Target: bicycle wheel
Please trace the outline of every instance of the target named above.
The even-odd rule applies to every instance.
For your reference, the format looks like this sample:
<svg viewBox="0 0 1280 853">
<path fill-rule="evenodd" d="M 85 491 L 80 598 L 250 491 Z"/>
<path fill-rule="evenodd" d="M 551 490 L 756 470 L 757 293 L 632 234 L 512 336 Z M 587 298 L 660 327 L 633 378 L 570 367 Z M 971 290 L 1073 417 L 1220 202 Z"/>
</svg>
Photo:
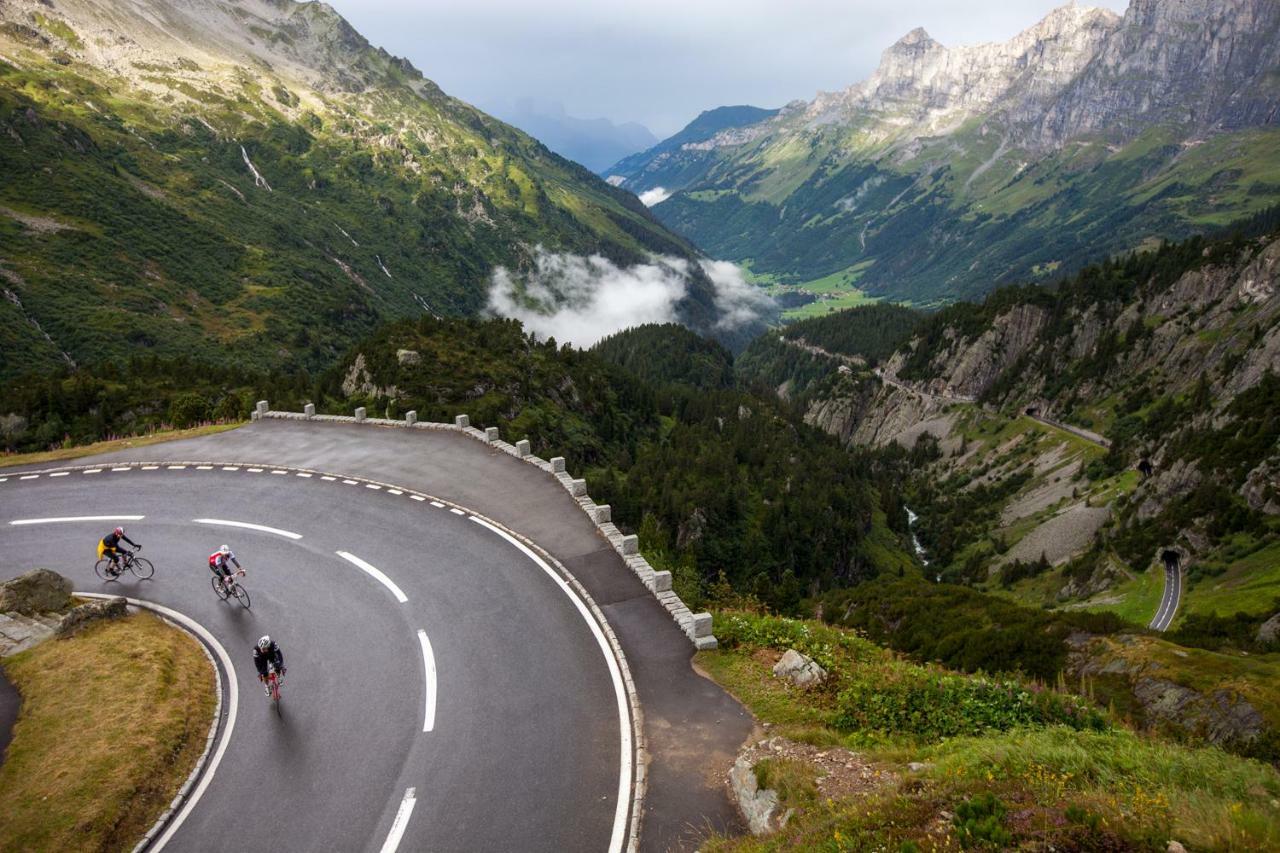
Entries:
<svg viewBox="0 0 1280 853">
<path fill-rule="evenodd" d="M 150 561 L 144 558 L 135 557 L 131 563 L 130 568 L 134 575 L 141 579 L 148 579 L 152 577 L 154 573 L 154 566 Z"/>
<path fill-rule="evenodd" d="M 105 558 L 98 560 L 94 567 L 95 574 L 104 581 L 112 581 L 118 579 L 113 575 L 108 573 L 108 570 L 111 566 L 111 560 Z"/>
<path fill-rule="evenodd" d="M 225 586 L 217 575 L 211 576 L 211 585 L 214 592 L 221 600 L 225 600 L 228 596 Z"/>
<path fill-rule="evenodd" d="M 243 586 L 237 583 L 233 588 L 234 594 L 244 608 L 249 610 L 250 606 L 250 598 L 248 593 Z"/>
</svg>

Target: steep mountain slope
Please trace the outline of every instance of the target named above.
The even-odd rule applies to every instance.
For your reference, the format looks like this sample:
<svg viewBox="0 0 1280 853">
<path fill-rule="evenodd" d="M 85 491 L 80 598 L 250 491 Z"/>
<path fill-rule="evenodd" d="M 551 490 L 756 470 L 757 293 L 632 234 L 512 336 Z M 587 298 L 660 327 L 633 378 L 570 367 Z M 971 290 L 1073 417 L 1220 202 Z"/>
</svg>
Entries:
<svg viewBox="0 0 1280 853">
<path fill-rule="evenodd" d="M 537 139 L 554 152 L 597 173 L 603 173 L 619 159 L 649 148 L 658 141 L 654 134 L 641 124 L 634 122 L 616 124 L 605 118 L 585 119 L 568 114 L 563 104 L 558 102 L 545 103 L 522 97 L 509 105 L 491 108 L 491 113 Z"/>
<path fill-rule="evenodd" d="M 326 363 L 382 319 L 423 313 L 466 314 L 485 306 L 488 276 L 497 264 L 519 269 L 530 263 L 535 248 L 606 255 L 620 264 L 644 260 L 651 251 L 691 258 L 693 248 L 661 227 L 629 193 L 616 190 L 523 134 L 446 95 L 405 61 L 372 47 L 327 5 L 286 0 L 144 0 L 127 4 L 77 0 L 10 0 L 0 5 L 0 264 L 5 299 L 0 301 L 0 375 L 143 352 L 277 366 Z M 715 311 L 709 284 L 695 272 L 682 315 L 693 323 L 711 324 Z"/>
<path fill-rule="evenodd" d="M 660 184 L 675 195 L 654 209 L 659 218 L 718 257 L 738 260 L 776 281 L 802 282 L 840 273 L 866 291 L 927 304 L 978 295 L 1003 282 L 1049 277 L 1104 254 L 1132 249 L 1151 237 L 1178 237 L 1252 212 L 1280 200 L 1280 6 L 1269 0 L 1134 0 L 1122 19 L 1108 11 L 1066 5 L 1006 43 L 947 49 L 918 28 L 886 50 L 874 75 L 847 89 L 787 105 L 778 115 L 631 167 L 624 186 L 638 192 Z"/>
<path fill-rule="evenodd" d="M 685 183 L 684 175 L 695 172 L 714 149 L 705 143 L 723 132 L 760 123 L 776 115 L 779 111 L 744 105 L 717 108 L 703 112 L 676 134 L 643 151 L 622 159 L 603 171 L 612 184 L 647 189 L 665 185 L 679 187 Z"/>
<path fill-rule="evenodd" d="M 875 370 L 773 336 L 755 343 L 739 361 L 739 369 L 782 390 L 806 412 L 806 419 L 854 444 L 920 443 L 929 465 L 906 471 L 908 502 L 921 516 L 917 529 L 935 572 L 953 580 L 1000 587 L 1030 603 L 1110 608 L 1142 623 L 1153 617 L 1167 562 L 1189 573 L 1183 613 L 1271 613 L 1280 594 L 1275 555 L 1280 551 L 1280 237 L 1275 212 L 1255 223 L 1263 238 L 1196 239 L 1087 269 L 1055 291 L 1037 287 L 1000 289 L 981 304 L 956 304 L 903 333 L 904 343 Z"/>
</svg>

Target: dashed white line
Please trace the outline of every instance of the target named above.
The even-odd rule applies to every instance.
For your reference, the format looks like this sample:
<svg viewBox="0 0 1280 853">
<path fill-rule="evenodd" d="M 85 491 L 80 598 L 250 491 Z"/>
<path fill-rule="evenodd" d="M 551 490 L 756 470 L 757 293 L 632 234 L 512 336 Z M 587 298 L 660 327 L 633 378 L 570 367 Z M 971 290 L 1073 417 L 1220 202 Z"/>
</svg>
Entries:
<svg viewBox="0 0 1280 853">
<path fill-rule="evenodd" d="M 423 732 L 431 732 L 434 726 L 436 711 L 436 666 L 433 651 L 425 630 L 419 630 L 418 635 L 424 659 L 425 679 L 426 686 L 424 716 Z"/>
<path fill-rule="evenodd" d="M 231 472 L 235 472 L 240 470 L 240 466 L 225 466 L 221 469 L 224 471 Z"/>
<path fill-rule="evenodd" d="M 362 559 L 346 551 L 337 551 L 336 554 L 359 568 L 384 585 L 396 598 L 401 604 L 408 601 L 407 597 L 399 587 L 385 574 L 378 569 Z"/>
<path fill-rule="evenodd" d="M 145 515 L 97 515 L 93 516 L 36 518 L 11 520 L 9 524 L 14 526 L 50 523 L 68 523 L 98 521 L 136 521 L 144 519 Z"/>
<path fill-rule="evenodd" d="M 410 495 L 411 498 L 416 501 L 425 501 L 426 499 L 425 497 L 418 495 Z"/>
<path fill-rule="evenodd" d="M 195 470 L 212 470 L 214 466 L 208 465 L 198 465 Z"/>
<path fill-rule="evenodd" d="M 410 787 L 406 791 L 395 817 L 390 832 L 381 849 L 381 853 L 395 853 L 406 829 L 416 802 L 416 788 Z"/>
<path fill-rule="evenodd" d="M 234 527 L 254 530 L 273 534 L 296 540 L 301 539 L 302 535 L 289 531 L 253 523 L 231 520 L 207 518 L 192 519 L 194 523 Z"/>
<path fill-rule="evenodd" d="M 188 466 L 182 465 L 167 465 L 168 470 L 183 470 Z"/>
<path fill-rule="evenodd" d="M 87 469 L 81 472 L 84 474 L 95 474 L 103 472 L 101 468 L 96 468 L 94 469 Z"/>
<path fill-rule="evenodd" d="M 254 473 L 260 473 L 264 470 L 261 468 L 251 467 L 246 469 L 247 472 Z"/>
<path fill-rule="evenodd" d="M 290 472 L 283 470 L 272 470 L 270 473 L 274 475 L 286 475 Z"/>
<path fill-rule="evenodd" d="M 133 469 L 128 466 L 122 466 L 120 467 L 112 467 L 110 470 L 113 472 L 127 472 Z"/>
<path fill-rule="evenodd" d="M 18 478 L 21 480 L 31 480 L 36 479 L 41 475 L 37 474 L 32 474 L 28 475 L 23 475 Z"/>
<path fill-rule="evenodd" d="M 301 478 L 310 478 L 313 476 L 311 473 L 303 472 L 297 472 L 296 475 Z"/>
<path fill-rule="evenodd" d="M 365 487 L 372 490 L 380 490 L 381 486 L 377 484 L 367 483 Z"/>
<path fill-rule="evenodd" d="M 326 475 L 322 475 L 321 479 L 324 481 L 332 482 L 336 480 L 336 477 Z"/>
<path fill-rule="evenodd" d="M 148 471 L 158 470 L 160 466 L 156 465 L 145 465 L 141 467 L 141 470 Z"/>
<path fill-rule="evenodd" d="M 430 505 L 436 508 L 444 508 L 446 505 L 438 501 L 430 501 Z"/>
<path fill-rule="evenodd" d="M 386 493 L 393 495 L 401 495 L 404 493 L 400 489 L 388 488 Z"/>
<path fill-rule="evenodd" d="M 465 515 L 465 512 L 455 507 L 451 507 L 449 512 L 460 516 Z"/>
<path fill-rule="evenodd" d="M 571 588 L 567 582 L 540 557 L 528 547 L 505 531 L 476 516 L 470 516 L 472 521 L 490 530 L 507 541 L 527 556 L 551 578 L 571 600 L 592 632 L 605 658 L 614 687 L 620 728 L 620 773 L 616 797 L 615 818 L 609 849 L 610 853 L 619 853 L 623 848 L 630 799 L 629 795 L 632 770 L 632 735 L 627 700 L 619 665 L 599 624 L 593 617 L 583 601 Z"/>
<path fill-rule="evenodd" d="M 63 471 L 65 472 L 56 472 L 49 475 L 52 478 L 69 476 L 70 472 Z"/>
<path fill-rule="evenodd" d="M 356 480 L 344 479 L 341 483 L 348 485 L 355 485 L 359 483 Z"/>
</svg>

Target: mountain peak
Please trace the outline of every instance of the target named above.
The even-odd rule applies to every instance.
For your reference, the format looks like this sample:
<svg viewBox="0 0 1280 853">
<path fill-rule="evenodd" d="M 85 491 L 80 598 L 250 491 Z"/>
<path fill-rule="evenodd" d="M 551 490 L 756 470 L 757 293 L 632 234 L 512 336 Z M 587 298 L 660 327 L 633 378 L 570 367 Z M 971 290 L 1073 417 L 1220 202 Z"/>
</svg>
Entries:
<svg viewBox="0 0 1280 853">
<path fill-rule="evenodd" d="M 904 50 L 915 51 L 931 50 L 937 48 L 944 48 L 940 43 L 933 39 L 923 27 L 916 27 L 907 33 L 891 46 L 888 50 L 900 52 Z"/>
</svg>

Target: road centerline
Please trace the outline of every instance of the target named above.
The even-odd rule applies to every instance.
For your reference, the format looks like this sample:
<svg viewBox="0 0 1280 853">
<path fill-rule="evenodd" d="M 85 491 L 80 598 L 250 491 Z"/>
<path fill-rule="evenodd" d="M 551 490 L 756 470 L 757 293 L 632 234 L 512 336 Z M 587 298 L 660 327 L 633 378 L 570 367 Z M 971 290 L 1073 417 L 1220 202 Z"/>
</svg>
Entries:
<svg viewBox="0 0 1280 853">
<path fill-rule="evenodd" d="M 389 834 L 382 847 L 380 853 L 395 853 L 404 834 L 416 802 L 416 788 L 408 787 L 393 821 Z"/>
<path fill-rule="evenodd" d="M 436 665 L 432 647 L 425 631 L 421 629 L 417 632 L 423 654 L 425 675 L 425 688 L 423 732 L 433 732 L 436 712 L 437 690 Z"/>
<path fill-rule="evenodd" d="M 67 523 L 101 521 L 138 521 L 144 519 L 145 515 L 97 515 L 93 516 L 59 517 L 19 519 L 12 520 L 8 523 L 14 526 L 53 523 Z"/>
<path fill-rule="evenodd" d="M 233 520 L 206 518 L 195 518 L 194 523 L 241 528 L 274 534 L 295 540 L 302 539 L 302 535 L 294 532 L 253 523 Z"/>
<path fill-rule="evenodd" d="M 346 551 L 335 551 L 336 554 L 354 565 L 384 585 L 396 598 L 401 603 L 406 603 L 408 599 L 401 589 L 384 573 L 364 560 Z"/>
</svg>

